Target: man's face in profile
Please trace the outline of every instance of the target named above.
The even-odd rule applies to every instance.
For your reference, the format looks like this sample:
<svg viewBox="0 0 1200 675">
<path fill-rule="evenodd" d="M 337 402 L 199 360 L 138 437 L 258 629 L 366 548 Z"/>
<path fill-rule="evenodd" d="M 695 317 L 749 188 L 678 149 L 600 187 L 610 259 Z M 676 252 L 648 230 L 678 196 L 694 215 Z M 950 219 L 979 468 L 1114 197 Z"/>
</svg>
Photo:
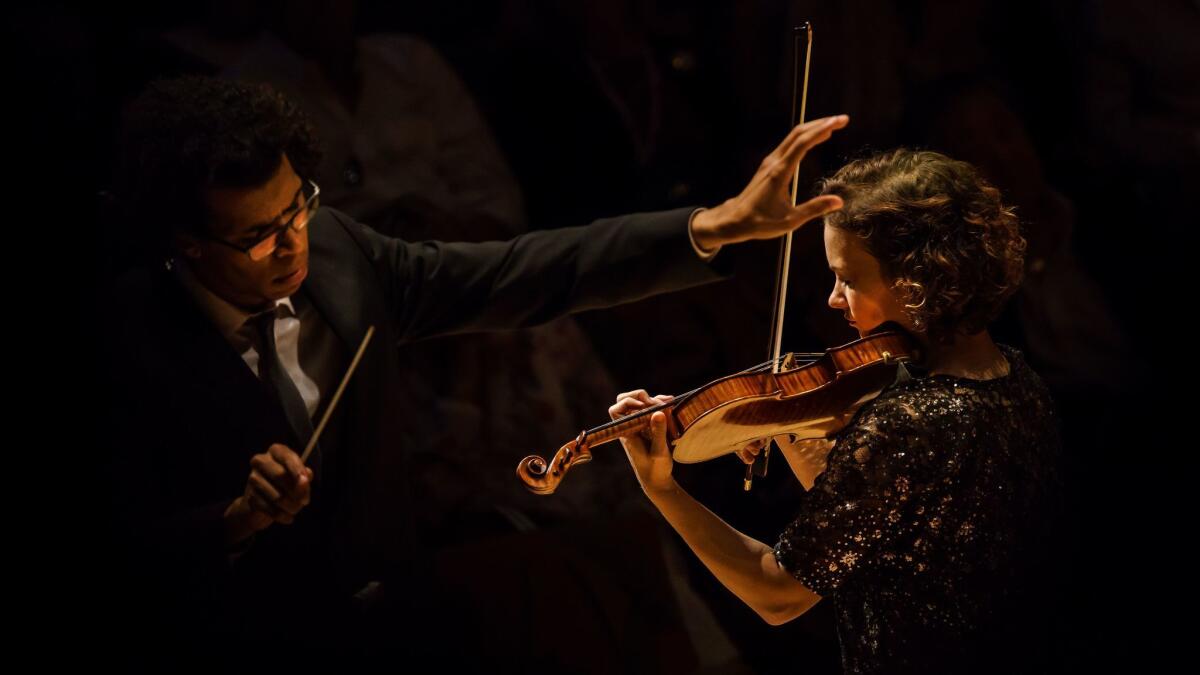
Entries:
<svg viewBox="0 0 1200 675">
<path fill-rule="evenodd" d="M 208 233 L 212 238 L 180 235 L 177 243 L 194 274 L 209 290 L 234 305 L 252 311 L 297 292 L 308 273 L 308 229 L 280 228 L 303 210 L 305 203 L 301 180 L 285 155 L 276 173 L 263 185 L 251 188 L 218 188 L 209 190 L 206 199 L 209 214 Z M 257 244 L 269 249 L 271 244 L 262 244 L 263 238 L 270 234 L 276 249 L 258 261 L 243 251 Z"/>
</svg>

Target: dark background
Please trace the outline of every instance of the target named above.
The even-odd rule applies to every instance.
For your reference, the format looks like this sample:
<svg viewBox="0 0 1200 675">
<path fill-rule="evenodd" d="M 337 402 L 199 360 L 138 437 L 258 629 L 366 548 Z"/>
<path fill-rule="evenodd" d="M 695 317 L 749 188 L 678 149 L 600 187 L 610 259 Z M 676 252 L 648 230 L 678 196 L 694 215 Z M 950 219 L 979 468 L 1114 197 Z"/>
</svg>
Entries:
<svg viewBox="0 0 1200 675">
<path fill-rule="evenodd" d="M 806 18 L 816 27 L 808 117 L 848 113 L 852 125 L 804 162 L 802 187 L 862 153 L 902 145 L 934 149 L 973 162 L 1016 204 L 1031 244 L 1029 282 L 994 328 L 996 338 L 1021 348 L 1054 390 L 1064 421 L 1070 526 L 1064 540 L 1071 574 L 1061 621 L 1061 669 L 1147 670 L 1163 662 L 1185 625 L 1190 596 L 1188 468 L 1193 447 L 1185 413 L 1195 298 L 1190 230 L 1195 226 L 1200 167 L 1200 2 L 1179 0 L 1139 2 L 790 2 L 448 1 L 437 3 L 360 2 L 353 29 L 358 35 L 392 32 L 419 35 L 439 49 L 470 89 L 521 186 L 531 228 L 563 227 L 622 212 L 716 203 L 735 194 L 788 127 L 791 25 Z M 235 41 L 277 24 L 285 14 L 326 11 L 319 2 L 66 4 L 45 2 L 16 5 L 8 20 L 11 173 L 34 188 L 21 200 L 18 239 L 34 255 L 12 255 L 19 282 L 44 291 L 34 303 L 35 342 L 47 345 L 53 377 L 36 368 L 38 399 L 60 425 L 38 426 L 34 468 L 22 483 L 34 496 L 32 512 L 59 513 L 18 538 L 49 554 L 55 593 L 34 593 L 30 624 L 59 642 L 103 654 L 121 644 L 117 607 L 101 593 L 105 541 L 87 514 L 105 490 L 87 475 L 104 444 L 88 435 L 99 393 L 88 385 L 87 327 L 103 309 L 87 303 L 88 293 L 121 269 L 96 194 L 110 187 L 120 109 L 153 77 L 212 71 L 160 39 L 165 30 L 204 25 Z M 680 392 L 764 358 L 775 249 L 752 245 L 735 282 L 580 317 L 597 353 L 621 389 Z M 693 562 L 691 580 L 738 648 L 747 672 L 791 672 L 807 660 L 836 669 L 836 644 L 827 607 L 782 628 L 768 628 Z M 792 489 L 780 467 L 751 497 L 742 496 L 732 461 L 681 468 L 682 480 L 734 526 L 771 542 L 788 517 L 776 504 Z M 830 285 L 818 236 L 798 235 L 787 349 L 812 350 L 852 337 L 823 306 Z M 658 129 L 646 137 L 646 117 L 627 125 L 618 109 L 623 105 L 636 112 L 658 107 Z M 605 82 L 587 64 L 606 59 L 615 66 Z M 602 408 L 581 427 L 602 421 Z"/>
</svg>

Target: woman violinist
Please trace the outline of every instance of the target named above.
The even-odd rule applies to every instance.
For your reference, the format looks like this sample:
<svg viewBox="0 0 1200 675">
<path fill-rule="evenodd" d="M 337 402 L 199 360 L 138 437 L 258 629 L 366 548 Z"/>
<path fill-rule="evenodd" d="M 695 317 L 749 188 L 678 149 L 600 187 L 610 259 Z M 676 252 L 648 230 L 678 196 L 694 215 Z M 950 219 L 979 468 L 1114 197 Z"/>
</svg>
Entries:
<svg viewBox="0 0 1200 675">
<path fill-rule="evenodd" d="M 834 599 L 844 672 L 1030 672 L 1045 668 L 1047 634 L 1042 613 L 1027 605 L 1042 602 L 1037 582 L 1044 578 L 1057 496 L 1055 467 L 1059 444 L 1056 418 L 1047 389 L 1016 349 L 994 343 L 985 328 L 1020 283 L 1025 245 L 1012 211 L 970 165 L 933 152 L 898 150 L 848 164 L 823 183 L 820 195 L 838 197 L 843 207 L 823 216 L 825 252 L 836 279 L 828 303 L 864 336 L 889 320 L 905 328 L 921 345 L 925 361 L 857 410 L 850 423 L 829 439 L 779 444 L 805 490 L 794 519 L 772 547 L 740 533 L 684 492 L 673 478 L 662 411 L 653 414 L 649 433 L 621 438 L 647 497 L 719 580 L 770 624 L 782 624 L 804 613 L 826 596 Z M 609 414 L 615 419 L 671 399 L 640 390 L 621 394 Z M 695 216 L 720 222 L 723 205 Z M 738 454 L 750 463 L 762 442 Z"/>
</svg>

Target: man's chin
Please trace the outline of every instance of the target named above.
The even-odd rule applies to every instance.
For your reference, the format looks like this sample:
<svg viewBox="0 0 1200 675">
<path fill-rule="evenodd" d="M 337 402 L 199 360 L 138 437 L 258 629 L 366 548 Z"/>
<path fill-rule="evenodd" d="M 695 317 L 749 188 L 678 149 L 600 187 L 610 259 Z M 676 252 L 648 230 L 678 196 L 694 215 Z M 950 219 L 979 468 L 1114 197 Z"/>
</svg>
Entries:
<svg viewBox="0 0 1200 675">
<path fill-rule="evenodd" d="M 271 284 L 272 295 L 278 293 L 278 297 L 273 299 L 279 299 L 289 296 L 300 288 L 308 272 L 307 265 L 302 265 L 291 272 L 272 279 Z"/>
</svg>

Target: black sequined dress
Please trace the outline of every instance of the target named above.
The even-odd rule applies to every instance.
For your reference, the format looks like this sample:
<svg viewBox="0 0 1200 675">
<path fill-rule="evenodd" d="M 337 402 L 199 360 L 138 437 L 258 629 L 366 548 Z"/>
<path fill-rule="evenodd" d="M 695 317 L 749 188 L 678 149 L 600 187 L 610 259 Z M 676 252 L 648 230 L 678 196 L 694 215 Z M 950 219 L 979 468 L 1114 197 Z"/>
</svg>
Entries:
<svg viewBox="0 0 1200 675">
<path fill-rule="evenodd" d="M 803 498 L 798 515 L 782 534 L 774 550 L 780 565 L 813 591 L 834 602 L 845 673 L 948 672 L 1039 672 L 1050 648 L 1045 594 L 1053 578 L 1055 529 L 1060 504 L 1057 470 L 1060 447 L 1058 424 L 1049 392 L 1016 348 L 999 345 L 1010 366 L 1008 375 L 986 381 L 909 371 L 859 410 L 852 422 L 837 435 L 826 468 Z"/>
</svg>

